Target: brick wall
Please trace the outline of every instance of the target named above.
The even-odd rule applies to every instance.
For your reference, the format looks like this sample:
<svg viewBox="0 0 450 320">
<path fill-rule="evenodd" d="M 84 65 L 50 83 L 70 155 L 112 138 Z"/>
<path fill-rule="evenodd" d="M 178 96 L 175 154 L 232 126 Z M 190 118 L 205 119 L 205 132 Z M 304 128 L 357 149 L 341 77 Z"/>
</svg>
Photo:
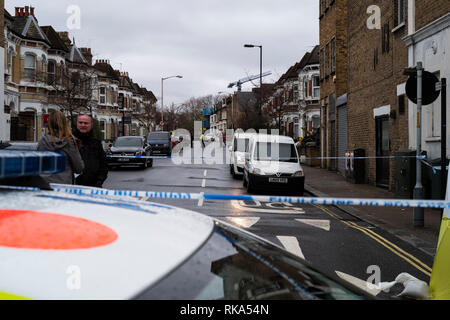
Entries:
<svg viewBox="0 0 450 320">
<path fill-rule="evenodd" d="M 418 30 L 442 16 L 450 12 L 450 0 L 415 0 L 416 8 L 416 30 Z"/>
<path fill-rule="evenodd" d="M 325 156 L 336 156 L 336 154 L 331 154 L 331 144 L 337 144 L 337 140 L 331 142 L 331 132 L 330 111 L 329 107 L 330 103 L 330 96 L 334 94 L 334 100 L 347 92 L 347 65 L 348 61 L 347 52 L 347 0 L 336 0 L 331 2 L 329 7 L 320 18 L 320 48 L 326 54 L 326 45 L 329 44 L 330 64 L 331 62 L 331 40 L 334 38 L 336 42 L 336 52 L 335 57 L 336 71 L 328 76 L 325 67 L 325 78 L 320 82 L 321 100 L 326 107 L 325 113 L 320 115 L 325 122 L 326 128 L 324 143 L 326 143 L 328 134 L 328 143 L 325 147 Z M 331 169 L 335 169 L 332 165 L 330 160 L 327 160 L 326 166 Z M 337 132 L 337 120 L 334 124 L 336 134 Z"/>
<path fill-rule="evenodd" d="M 366 23 L 369 16 L 365 11 L 374 1 L 360 0 L 348 0 L 348 19 L 349 23 L 348 34 L 348 62 L 348 115 L 349 149 L 362 148 L 366 150 L 367 156 L 376 157 L 376 126 L 373 109 L 389 105 L 396 113 L 396 117 L 389 120 L 391 155 L 398 150 L 408 149 L 408 115 L 406 109 L 403 114 L 399 114 L 398 106 L 397 85 L 404 83 L 408 79 L 403 74 L 403 70 L 408 64 L 407 47 L 402 39 L 407 33 L 406 27 L 401 28 L 394 32 L 394 0 L 383 0 L 376 3 L 381 9 L 381 23 L 382 29 L 369 30 Z M 376 160 L 366 160 L 366 179 L 368 183 L 376 184 Z M 387 30 L 389 37 L 389 52 L 383 52 L 382 44 L 383 28 L 386 24 L 390 25 Z M 390 161 L 390 187 L 393 189 L 394 161 Z"/>
</svg>

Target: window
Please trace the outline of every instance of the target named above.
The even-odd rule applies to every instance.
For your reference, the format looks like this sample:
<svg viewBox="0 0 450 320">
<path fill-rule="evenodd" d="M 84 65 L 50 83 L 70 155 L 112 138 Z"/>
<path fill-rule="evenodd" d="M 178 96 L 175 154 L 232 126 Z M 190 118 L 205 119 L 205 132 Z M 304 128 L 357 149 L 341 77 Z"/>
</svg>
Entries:
<svg viewBox="0 0 450 320">
<path fill-rule="evenodd" d="M 320 51 L 320 79 L 323 80 L 324 78 L 324 63 L 325 65 L 324 56 L 324 51 L 322 48 Z"/>
<path fill-rule="evenodd" d="M 56 75 L 55 70 L 56 72 L 55 62 L 51 60 L 48 62 L 47 69 L 47 84 L 52 85 L 55 83 Z"/>
<path fill-rule="evenodd" d="M 102 136 L 102 139 L 105 140 L 106 140 L 106 122 L 103 120 L 101 120 L 100 123 L 100 128 Z"/>
<path fill-rule="evenodd" d="M 320 116 L 315 115 L 315 116 L 312 117 L 312 129 L 315 129 L 319 127 L 320 125 Z"/>
<path fill-rule="evenodd" d="M 100 104 L 106 104 L 106 88 L 104 87 L 100 87 Z"/>
<path fill-rule="evenodd" d="M 36 58 L 34 55 L 30 54 L 26 54 L 25 56 L 24 67 L 24 79 L 27 81 L 35 81 L 36 79 Z"/>
<path fill-rule="evenodd" d="M 330 49 L 329 42 L 326 46 L 326 50 L 325 52 L 326 58 L 325 56 L 326 64 L 326 76 L 329 76 L 330 74 Z"/>
<path fill-rule="evenodd" d="M 324 13 L 324 0 L 319 0 L 320 6 L 320 15 L 321 17 Z"/>
<path fill-rule="evenodd" d="M 336 70 L 336 42 L 334 37 L 331 42 L 331 73 L 334 73 Z"/>
<path fill-rule="evenodd" d="M 299 87 L 296 83 L 296 85 L 294 85 L 293 92 L 293 96 L 295 104 L 297 101 L 298 103 L 299 95 Z"/>
<path fill-rule="evenodd" d="M 41 81 L 46 82 L 46 78 L 47 68 L 48 63 L 46 57 L 44 56 L 42 56 L 41 71 Z"/>
<path fill-rule="evenodd" d="M 385 24 L 382 29 L 382 53 L 389 53 L 390 49 L 390 33 L 389 24 Z"/>
<path fill-rule="evenodd" d="M 317 99 L 321 98 L 320 97 L 320 89 L 319 76 L 313 76 L 313 97 Z"/>
<path fill-rule="evenodd" d="M 12 78 L 12 72 L 13 68 L 12 67 L 13 63 L 14 49 L 10 47 L 8 51 L 8 67 L 7 65 L 8 70 L 7 71 L 9 76 L 10 76 L 9 80 L 13 79 Z"/>
<path fill-rule="evenodd" d="M 397 13 L 396 18 L 396 26 L 398 26 L 404 24 L 405 24 L 406 18 L 406 11 L 405 0 L 397 0 L 397 5 L 396 9 Z"/>
</svg>

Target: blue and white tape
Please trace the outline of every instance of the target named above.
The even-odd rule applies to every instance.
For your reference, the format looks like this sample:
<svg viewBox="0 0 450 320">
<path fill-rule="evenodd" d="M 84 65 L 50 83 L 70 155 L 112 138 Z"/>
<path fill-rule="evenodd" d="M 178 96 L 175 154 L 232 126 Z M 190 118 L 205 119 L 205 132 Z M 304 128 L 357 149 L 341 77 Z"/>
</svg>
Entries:
<svg viewBox="0 0 450 320">
<path fill-rule="evenodd" d="M 122 155 L 118 156 L 108 155 L 105 157 L 115 159 L 121 158 L 130 159 L 170 159 L 173 157 L 169 156 L 120 156 Z"/>
<path fill-rule="evenodd" d="M 321 198 L 299 197 L 272 196 L 228 195 L 214 194 L 192 193 L 159 192 L 147 191 L 119 190 L 97 189 L 58 187 L 53 186 L 54 192 L 85 196 L 98 196 L 115 198 L 120 197 L 131 197 L 151 199 L 191 200 L 200 200 L 233 201 L 274 202 L 297 204 L 326 205 L 331 206 L 337 205 L 352 206 L 377 207 L 415 208 L 434 209 L 450 209 L 450 201 L 438 200 L 417 200 L 395 199 L 369 199 L 347 198 L 339 198 L 325 197 Z M 28 191 L 37 191 L 40 189 L 32 188 L 0 186 L 1 189 L 8 189 Z"/>
</svg>

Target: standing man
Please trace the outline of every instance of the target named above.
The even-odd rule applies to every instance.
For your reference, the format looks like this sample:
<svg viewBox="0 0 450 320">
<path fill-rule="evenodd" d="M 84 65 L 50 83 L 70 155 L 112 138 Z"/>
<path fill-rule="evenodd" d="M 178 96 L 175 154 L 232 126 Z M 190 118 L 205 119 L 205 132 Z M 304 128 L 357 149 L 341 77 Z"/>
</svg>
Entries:
<svg viewBox="0 0 450 320">
<path fill-rule="evenodd" d="M 77 128 L 74 132 L 75 137 L 80 140 L 79 147 L 81 156 L 84 162 L 85 166 L 83 173 L 76 178 L 76 184 L 79 185 L 102 188 L 104 182 L 107 178 L 108 172 L 108 168 L 106 160 L 106 155 L 101 142 L 93 137 L 93 121 L 91 117 L 87 115 L 80 115 L 77 119 Z"/>
</svg>

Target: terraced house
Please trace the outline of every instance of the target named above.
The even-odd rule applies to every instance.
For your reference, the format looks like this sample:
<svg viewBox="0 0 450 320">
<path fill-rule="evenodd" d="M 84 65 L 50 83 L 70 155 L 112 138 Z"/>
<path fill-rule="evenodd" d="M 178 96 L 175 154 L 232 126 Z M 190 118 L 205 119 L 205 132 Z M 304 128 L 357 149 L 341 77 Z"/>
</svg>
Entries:
<svg viewBox="0 0 450 320">
<path fill-rule="evenodd" d="M 1 131 L 0 140 L 11 141 L 38 141 L 45 129 L 45 119 L 52 110 L 62 110 L 74 125 L 77 114 L 87 112 L 99 121 L 103 139 L 108 140 L 124 134 L 142 135 L 152 126 L 152 122 L 144 124 L 138 120 L 144 110 L 144 101 L 149 107 L 146 112 L 152 112 L 157 101 L 152 92 L 142 88 L 131 80 L 127 73 L 114 70 L 107 60 L 97 60 L 94 66 L 92 48 L 79 48 L 74 39 L 70 39 L 68 32 L 56 32 L 52 26 L 39 26 L 34 7 L 16 7 L 14 16 L 4 11 L 5 49 L 4 65 L 5 71 L 4 108 L 0 114 Z M 126 123 L 122 125 L 124 118 Z"/>
</svg>

